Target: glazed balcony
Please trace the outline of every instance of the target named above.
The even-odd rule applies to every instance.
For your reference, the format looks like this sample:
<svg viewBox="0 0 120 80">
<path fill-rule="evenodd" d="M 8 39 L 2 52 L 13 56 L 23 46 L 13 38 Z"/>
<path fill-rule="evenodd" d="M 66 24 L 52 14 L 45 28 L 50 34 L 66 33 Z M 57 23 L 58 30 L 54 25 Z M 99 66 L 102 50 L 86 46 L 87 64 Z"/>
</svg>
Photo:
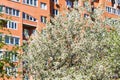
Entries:
<svg viewBox="0 0 120 80">
<path fill-rule="evenodd" d="M 23 40 L 28 40 L 32 35 L 32 33 L 33 35 L 36 29 L 36 26 L 25 24 L 23 24 Z"/>
</svg>

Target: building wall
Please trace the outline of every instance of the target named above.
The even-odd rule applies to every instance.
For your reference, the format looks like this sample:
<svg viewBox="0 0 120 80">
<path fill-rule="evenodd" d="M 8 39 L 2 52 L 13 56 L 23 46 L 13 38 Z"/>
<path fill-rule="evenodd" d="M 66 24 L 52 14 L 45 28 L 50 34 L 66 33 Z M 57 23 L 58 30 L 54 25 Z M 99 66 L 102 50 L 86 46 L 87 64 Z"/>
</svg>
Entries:
<svg viewBox="0 0 120 80">
<path fill-rule="evenodd" d="M 45 17 L 47 20 L 48 21 L 50 20 L 50 16 L 54 16 L 59 13 L 63 11 L 65 9 L 67 9 L 66 1 L 64 0 L 58 0 L 58 2 L 57 3 L 52 0 L 38 0 L 37 5 L 38 6 L 33 6 L 26 4 L 25 4 L 22 2 L 26 0 L 19 0 L 17 3 L 17 0 L 0 0 L 0 6 L 3 6 L 3 10 L 2 14 L 4 15 L 0 16 L 0 19 L 5 20 L 16 22 L 17 28 L 15 29 L 5 27 L 8 25 L 2 26 L 4 28 L 0 30 L 0 33 L 1 31 L 3 37 L 5 38 L 6 34 L 8 36 L 18 37 L 20 39 L 19 46 L 21 46 L 22 45 L 24 40 L 28 40 L 28 38 L 33 34 L 31 33 L 35 30 L 41 31 L 40 30 L 45 27 L 46 23 L 42 22 L 41 21 L 41 16 Z M 16 17 L 17 16 L 10 15 L 6 13 L 6 7 L 13 8 L 11 9 L 19 10 L 19 13 L 20 15 Z M 4 49 L 2 50 L 7 50 L 9 51 L 13 49 L 16 46 L 12 44 L 8 44 L 2 48 Z M 18 77 L 16 78 L 12 77 L 11 76 L 8 80 L 22 80 L 23 75 L 18 75 Z M 32 21 L 28 20 L 28 15 L 36 19 L 36 21 Z M 44 9 L 41 9 L 41 3 L 47 4 L 45 5 L 48 6 Z M 23 19 L 23 14 L 24 12 L 27 17 L 27 19 Z M 17 65 L 22 64 L 21 61 L 17 61 L 16 64 Z M 18 71 L 22 71 L 22 65 L 19 69 L 18 67 Z M 53 10 L 57 10 L 59 12 L 53 12 Z M 11 14 L 13 12 L 9 11 L 11 12 L 7 11 Z M 24 34 L 28 34 L 26 36 L 22 35 Z M 7 78 L 5 76 L 5 80 L 7 80 Z M 11 43 L 11 40 L 8 41 Z M 21 50 L 19 53 L 21 54 Z M 28 33 L 24 32 L 27 31 Z M 55 13 L 54 15 L 52 14 Z M 1 78 L 0 80 L 2 80 Z"/>
<path fill-rule="evenodd" d="M 50 0 L 38 0 L 38 5 L 36 6 L 32 6 L 25 4 L 22 3 L 22 0 L 21 0 L 18 2 L 17 2 L 10 0 L 0 0 L 0 5 L 7 7 L 9 7 L 20 11 L 20 16 L 18 17 L 9 15 L 5 13 L 5 11 L 4 9 L 3 16 L 0 17 L 0 19 L 3 19 L 12 21 L 16 21 L 17 23 L 17 29 L 9 29 L 4 26 L 3 27 L 2 31 L 1 29 L 0 32 L 3 33 L 1 34 L 5 36 L 6 35 L 19 37 L 20 39 L 20 43 L 19 47 L 20 46 L 23 44 L 23 40 L 27 40 L 28 39 L 24 38 L 23 33 L 24 35 L 24 29 L 27 29 L 29 32 L 29 34 L 32 34 L 32 31 L 35 30 L 41 30 L 44 26 L 45 28 L 45 23 L 41 23 L 40 17 L 43 16 L 45 16 L 49 21 L 50 15 Z M 35 20 L 37 21 L 24 20 L 22 16 L 23 12 L 37 19 Z M 2 48 L 5 50 L 12 50 L 15 45 L 9 44 L 5 46 Z M 10 77 L 8 80 L 23 80 L 23 76 L 18 74 L 18 77 L 17 78 L 13 77 Z M 45 10 L 40 8 L 40 4 L 41 2 L 44 3 L 46 3 L 47 7 L 47 9 Z M 23 64 L 19 61 L 15 63 L 17 64 L 15 65 Z M 22 70 L 21 66 L 22 67 L 21 65 L 19 69 L 18 67 L 18 71 L 22 71 Z M 7 79 L 5 76 L 5 80 L 7 80 Z M 2 78 L 0 79 L 1 80 L 2 80 Z"/>
<path fill-rule="evenodd" d="M 104 16 L 109 18 L 118 18 L 120 16 L 120 5 L 118 5 L 120 2 L 118 2 L 114 4 L 112 3 L 112 1 L 115 1 L 115 0 L 96 0 L 96 2 L 94 2 L 94 7 L 98 8 L 97 7 L 99 7 L 105 10 Z M 107 7 L 109 7 L 109 9 L 110 11 L 109 12 Z M 117 1 L 117 0 L 116 0 Z M 118 1 L 119 1 L 119 0 Z"/>
</svg>

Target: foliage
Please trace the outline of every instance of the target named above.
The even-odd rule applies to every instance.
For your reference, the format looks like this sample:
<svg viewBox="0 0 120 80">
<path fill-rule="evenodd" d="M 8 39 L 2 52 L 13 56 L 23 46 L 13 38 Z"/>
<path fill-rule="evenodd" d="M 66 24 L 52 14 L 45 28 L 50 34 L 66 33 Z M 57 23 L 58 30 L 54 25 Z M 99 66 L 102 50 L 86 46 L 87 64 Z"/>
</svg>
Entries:
<svg viewBox="0 0 120 80">
<path fill-rule="evenodd" d="M 1 18 L 0 23 L 1 28 L 2 27 L 7 25 L 7 20 L 2 20 Z"/>
<path fill-rule="evenodd" d="M 114 24 L 110 24 L 115 20 L 106 18 L 105 19 L 101 16 L 104 12 L 100 10 L 95 10 L 95 12 L 91 14 L 89 14 L 90 16 L 86 18 L 82 17 L 82 11 L 80 11 L 85 9 L 80 7 L 79 9 L 73 9 L 68 12 L 64 13 L 64 15 L 60 15 L 55 17 L 53 20 L 53 17 L 49 23 L 48 21 L 47 27 L 40 32 L 37 32 L 33 37 L 27 48 L 23 57 L 23 60 L 28 61 L 28 66 L 30 74 L 32 75 L 35 80 L 110 80 L 116 78 L 120 78 L 120 33 L 119 35 L 120 29 L 119 27 L 120 23 L 118 19 Z M 109 28 L 108 29 L 105 27 L 109 26 Z M 94 22 L 93 20 L 92 18 L 94 18 Z"/>
<path fill-rule="evenodd" d="M 11 76 L 6 76 L 7 75 L 5 68 L 8 67 L 15 67 L 16 66 L 12 60 L 11 59 L 13 55 L 19 55 L 17 54 L 18 48 L 19 47 L 14 47 L 16 48 L 12 47 L 14 48 L 10 51 L 0 51 L 0 79 L 3 78 L 3 80 L 4 80 L 4 76 L 5 76 L 8 78 L 11 78 L 9 77 Z M 0 49 L 1 49 L 5 46 L 7 46 L 4 41 L 5 41 L 3 35 L 2 37 L 3 33 L 0 32 Z M 7 22 L 8 20 L 0 19 L 0 30 L 4 30 L 5 31 L 4 27 L 5 28 L 7 24 Z M 0 16 L 2 16 L 4 15 L 0 13 Z M 6 19 L 8 19 L 7 16 Z M 10 19 L 10 18 L 9 17 L 9 19 Z M 8 31 L 8 30 L 7 29 L 7 31 Z M 10 34 L 11 34 L 11 33 L 10 32 Z M 6 55 L 6 53 L 7 53 L 7 54 Z M 13 71 L 13 73 L 14 73 L 14 72 Z"/>
</svg>

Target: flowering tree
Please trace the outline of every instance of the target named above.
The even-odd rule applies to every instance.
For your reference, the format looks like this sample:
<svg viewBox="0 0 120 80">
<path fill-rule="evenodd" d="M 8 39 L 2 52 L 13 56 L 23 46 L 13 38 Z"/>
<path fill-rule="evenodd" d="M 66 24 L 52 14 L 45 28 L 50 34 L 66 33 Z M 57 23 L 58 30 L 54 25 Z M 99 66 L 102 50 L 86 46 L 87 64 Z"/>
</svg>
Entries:
<svg viewBox="0 0 120 80">
<path fill-rule="evenodd" d="M 94 10 L 95 12 L 91 14 L 86 18 L 82 17 L 82 10 L 84 10 L 84 8 L 78 8 L 80 9 L 74 8 L 76 9 L 72 9 L 68 12 L 64 13 L 64 15 L 62 15 L 56 16 L 53 20 L 53 18 L 48 22 L 47 27 L 40 32 L 37 32 L 27 47 L 23 60 L 27 61 L 30 74 L 36 80 L 110 80 L 116 78 L 120 78 L 120 35 L 119 20 L 115 21 L 113 19 L 109 19 L 107 18 L 103 19 L 101 16 L 103 12 L 103 11 L 98 10 Z M 105 28 L 109 25 L 109 29 Z"/>
</svg>

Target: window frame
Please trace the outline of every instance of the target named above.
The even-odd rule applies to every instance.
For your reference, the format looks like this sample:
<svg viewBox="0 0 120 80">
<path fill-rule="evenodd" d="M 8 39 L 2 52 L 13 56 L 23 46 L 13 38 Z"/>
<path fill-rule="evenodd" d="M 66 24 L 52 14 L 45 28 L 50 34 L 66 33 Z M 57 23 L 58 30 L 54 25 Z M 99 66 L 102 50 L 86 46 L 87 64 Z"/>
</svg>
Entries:
<svg viewBox="0 0 120 80">
<path fill-rule="evenodd" d="M 52 14 L 56 16 L 59 15 L 59 10 L 57 9 L 53 9 Z"/>
<path fill-rule="evenodd" d="M 10 29 L 17 30 L 18 28 L 18 23 L 15 21 L 8 21 L 7 24 L 7 28 Z"/>
<path fill-rule="evenodd" d="M 28 0 L 22 0 L 22 3 L 30 6 L 38 7 L 38 0 Z M 32 5 L 31 2 L 31 1 L 32 1 Z"/>
<path fill-rule="evenodd" d="M 22 14 L 22 18 L 25 20 L 27 20 L 35 22 L 37 21 L 36 18 L 35 18 L 31 16 L 26 13 L 23 12 Z"/>
<path fill-rule="evenodd" d="M 45 16 L 41 16 L 40 19 L 41 23 L 42 23 L 46 24 L 47 20 L 47 17 Z"/>
<path fill-rule="evenodd" d="M 19 17 L 20 17 L 20 11 L 16 9 L 8 7 L 5 7 L 5 13 L 12 16 Z M 16 14 L 13 14 L 13 12 L 14 10 L 15 12 L 14 13 Z"/>
<path fill-rule="evenodd" d="M 19 37 L 15 37 L 15 36 L 8 36 L 8 35 L 5 35 L 5 43 L 9 45 L 18 45 L 19 46 L 20 45 L 20 38 Z M 16 40 L 15 39 L 18 39 L 18 41 L 17 44 L 16 44 Z M 11 39 L 13 39 L 13 43 L 11 42 Z M 6 40 L 7 37 L 7 40 Z M 7 40 L 9 40 L 7 41 Z"/>
</svg>

